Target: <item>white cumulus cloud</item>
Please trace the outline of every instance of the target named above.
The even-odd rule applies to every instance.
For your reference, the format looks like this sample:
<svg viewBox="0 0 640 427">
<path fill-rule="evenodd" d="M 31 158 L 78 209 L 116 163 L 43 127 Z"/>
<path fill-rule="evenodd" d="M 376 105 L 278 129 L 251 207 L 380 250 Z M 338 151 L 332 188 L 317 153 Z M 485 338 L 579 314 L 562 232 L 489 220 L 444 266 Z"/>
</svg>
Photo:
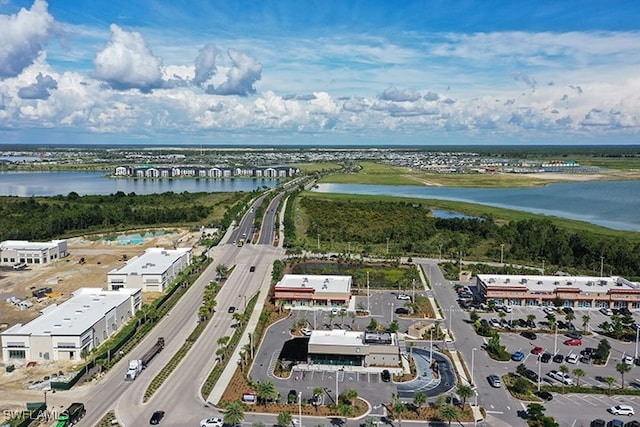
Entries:
<svg viewBox="0 0 640 427">
<path fill-rule="evenodd" d="M 262 64 L 258 62 L 253 58 L 243 53 L 229 48 L 228 55 L 233 64 L 226 73 L 226 80 L 217 86 L 211 85 L 207 87 L 206 92 L 210 94 L 227 95 L 234 95 L 247 96 L 256 92 L 254 85 L 256 81 L 260 80 L 262 71 Z"/>
<path fill-rule="evenodd" d="M 54 19 L 48 12 L 48 5 L 46 1 L 40 0 L 35 0 L 30 10 L 22 8 L 16 15 L 0 15 L 0 78 L 14 77 L 18 75 L 27 67 L 34 63 L 42 51 L 54 28 Z"/>
<path fill-rule="evenodd" d="M 146 92 L 162 86 L 162 79 L 161 60 L 153 54 L 141 34 L 137 32 L 129 32 L 112 23 L 111 28 L 111 38 L 107 47 L 98 53 L 94 61 L 95 68 L 94 77 L 106 82 L 113 88 L 118 90 L 137 89 Z"/>
</svg>

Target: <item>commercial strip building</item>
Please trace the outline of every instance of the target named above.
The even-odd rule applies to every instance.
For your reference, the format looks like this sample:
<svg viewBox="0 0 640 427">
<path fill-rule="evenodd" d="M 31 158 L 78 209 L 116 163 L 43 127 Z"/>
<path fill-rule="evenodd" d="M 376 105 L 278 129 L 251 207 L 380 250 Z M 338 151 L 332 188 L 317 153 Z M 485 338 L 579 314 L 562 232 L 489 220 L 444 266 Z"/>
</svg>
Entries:
<svg viewBox="0 0 640 427">
<path fill-rule="evenodd" d="M 0 242 L 0 265 L 5 266 L 12 266 L 19 263 L 24 263 L 28 265 L 39 264 L 45 264 L 59 259 L 69 255 L 66 240 L 53 240 L 49 242 L 35 242 L 12 240 Z"/>
<path fill-rule="evenodd" d="M 141 288 L 143 292 L 161 292 L 165 290 L 178 275 L 182 271 L 192 263 L 193 257 L 193 253 L 191 248 L 180 248 L 173 250 L 158 248 L 149 248 L 140 256 L 130 259 L 122 268 L 113 270 L 109 272 L 107 278 L 109 290 L 117 290 L 123 288 Z"/>
<path fill-rule="evenodd" d="M 478 291 L 485 300 L 492 300 L 499 304 L 522 306 L 549 306 L 559 299 L 563 306 L 581 308 L 601 308 L 599 307 L 640 309 L 640 284 L 628 280 L 621 277 L 556 276 L 516 275 L 496 275 L 482 274 L 475 277 Z"/>
<path fill-rule="evenodd" d="M 344 307 L 348 306 L 351 298 L 351 292 L 352 280 L 351 276 L 325 275 L 305 275 L 285 274 L 281 281 L 276 284 L 274 290 L 274 298 L 276 303 L 289 307 L 295 306 Z"/>
<path fill-rule="evenodd" d="M 142 165 L 136 167 L 124 165 L 115 168 L 113 176 L 124 177 L 149 178 L 166 178 L 187 177 L 210 178 L 250 177 L 257 178 L 285 178 L 292 177 L 300 173 L 299 168 L 289 167 L 231 167 L 233 168 L 211 166 L 213 167 L 193 166 L 184 165 L 182 166 L 164 166 Z"/>
<path fill-rule="evenodd" d="M 313 330 L 309 338 L 308 349 L 308 364 L 355 366 L 369 367 L 370 366 L 397 367 L 401 364 L 400 352 L 396 335 L 390 332 L 368 332 L 337 330 Z"/>
<path fill-rule="evenodd" d="M 38 361 L 47 360 L 65 360 L 80 361 L 84 350 L 89 351 L 97 347 L 115 333 L 121 326 L 129 321 L 141 307 L 141 289 L 122 289 L 118 291 L 106 291 L 99 288 L 81 288 L 72 293 L 72 298 L 58 305 L 52 305 L 44 309 L 41 316 L 24 325 L 16 324 L 0 334 L 3 360 L 21 359 Z"/>
</svg>

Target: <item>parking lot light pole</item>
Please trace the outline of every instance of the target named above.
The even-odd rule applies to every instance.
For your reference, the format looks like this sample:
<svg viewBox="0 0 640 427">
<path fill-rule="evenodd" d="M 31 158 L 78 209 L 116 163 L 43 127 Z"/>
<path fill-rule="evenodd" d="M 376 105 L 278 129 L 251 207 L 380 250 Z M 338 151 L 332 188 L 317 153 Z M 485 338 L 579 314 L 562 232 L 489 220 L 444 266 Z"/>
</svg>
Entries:
<svg viewBox="0 0 640 427">
<path fill-rule="evenodd" d="M 434 327 L 433 324 L 430 330 L 430 364 L 433 360 L 433 333 Z"/>
<path fill-rule="evenodd" d="M 539 393 L 541 386 L 541 355 L 538 355 L 538 375 L 537 390 Z"/>
<path fill-rule="evenodd" d="M 301 406 L 302 396 L 302 392 L 299 392 L 298 395 L 298 400 L 299 418 L 299 427 L 302 427 L 302 419 Z"/>
<path fill-rule="evenodd" d="M 472 350 L 471 367 L 471 386 L 473 387 L 475 383 L 474 378 L 474 358 L 477 348 L 473 348 Z"/>
<path fill-rule="evenodd" d="M 638 357 L 638 344 L 640 328 L 637 324 L 636 327 L 636 334 L 635 347 L 634 358 L 634 362 Z"/>
<path fill-rule="evenodd" d="M 557 321 L 555 324 L 554 345 L 554 356 L 557 352 Z"/>
<path fill-rule="evenodd" d="M 451 337 L 451 327 L 452 315 L 454 306 L 452 304 L 449 309 L 449 322 L 448 333 L 450 339 Z"/>
</svg>

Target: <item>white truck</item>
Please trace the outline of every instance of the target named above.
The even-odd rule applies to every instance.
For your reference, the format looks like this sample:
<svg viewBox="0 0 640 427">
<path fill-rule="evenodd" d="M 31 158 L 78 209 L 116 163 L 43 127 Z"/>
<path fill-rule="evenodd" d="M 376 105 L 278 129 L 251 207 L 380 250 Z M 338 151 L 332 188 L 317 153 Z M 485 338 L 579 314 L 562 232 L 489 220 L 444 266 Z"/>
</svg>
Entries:
<svg viewBox="0 0 640 427">
<path fill-rule="evenodd" d="M 125 375 L 125 381 L 133 381 L 139 374 L 142 370 L 143 368 L 143 364 L 142 360 L 130 360 L 128 370 Z"/>
</svg>

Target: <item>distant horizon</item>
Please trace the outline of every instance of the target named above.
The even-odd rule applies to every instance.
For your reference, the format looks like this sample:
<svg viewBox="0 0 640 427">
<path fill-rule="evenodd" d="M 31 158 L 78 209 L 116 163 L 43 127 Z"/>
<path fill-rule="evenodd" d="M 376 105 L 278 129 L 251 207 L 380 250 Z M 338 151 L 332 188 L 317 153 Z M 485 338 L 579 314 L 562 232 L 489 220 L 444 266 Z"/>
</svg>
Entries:
<svg viewBox="0 0 640 427">
<path fill-rule="evenodd" d="M 623 145 L 640 143 L 640 2 L 629 0 L 610 2 L 593 1 L 535 2 L 520 0 L 407 0 L 397 4 L 384 0 L 282 0 L 277 2 L 192 0 L 189 4 L 164 0 L 135 0 L 94 3 L 77 0 L 0 0 L 0 142 L 18 144 L 143 145 L 331 145 L 336 146 L 419 145 Z"/>
</svg>

